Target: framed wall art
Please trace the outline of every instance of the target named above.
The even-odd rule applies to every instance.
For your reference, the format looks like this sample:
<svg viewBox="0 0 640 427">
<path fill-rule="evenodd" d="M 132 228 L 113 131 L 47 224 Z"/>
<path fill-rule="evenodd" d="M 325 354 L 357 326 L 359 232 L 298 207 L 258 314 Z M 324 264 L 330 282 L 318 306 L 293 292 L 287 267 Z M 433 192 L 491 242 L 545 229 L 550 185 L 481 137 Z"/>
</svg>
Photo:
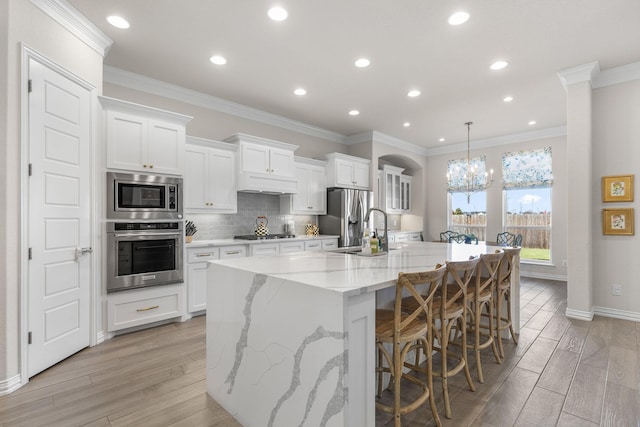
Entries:
<svg viewBox="0 0 640 427">
<path fill-rule="evenodd" d="M 603 229 L 603 234 L 608 235 L 634 235 L 634 208 L 623 208 L 621 209 L 603 209 L 602 213 Z"/>
<path fill-rule="evenodd" d="M 619 175 L 615 176 L 602 176 L 602 202 L 632 202 L 634 199 L 634 175 Z"/>
</svg>

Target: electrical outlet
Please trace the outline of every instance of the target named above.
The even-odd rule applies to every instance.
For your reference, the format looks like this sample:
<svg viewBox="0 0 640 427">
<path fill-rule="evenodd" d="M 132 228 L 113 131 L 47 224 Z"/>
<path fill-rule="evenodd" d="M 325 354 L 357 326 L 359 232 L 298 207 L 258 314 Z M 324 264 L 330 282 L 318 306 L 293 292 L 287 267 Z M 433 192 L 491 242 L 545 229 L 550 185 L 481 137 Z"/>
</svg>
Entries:
<svg viewBox="0 0 640 427">
<path fill-rule="evenodd" d="M 622 285 L 618 284 L 613 284 L 611 290 L 611 294 L 617 296 L 623 295 L 622 294 Z"/>
<path fill-rule="evenodd" d="M 562 263 L 562 267 L 568 267 L 568 260 L 563 260 Z"/>
</svg>

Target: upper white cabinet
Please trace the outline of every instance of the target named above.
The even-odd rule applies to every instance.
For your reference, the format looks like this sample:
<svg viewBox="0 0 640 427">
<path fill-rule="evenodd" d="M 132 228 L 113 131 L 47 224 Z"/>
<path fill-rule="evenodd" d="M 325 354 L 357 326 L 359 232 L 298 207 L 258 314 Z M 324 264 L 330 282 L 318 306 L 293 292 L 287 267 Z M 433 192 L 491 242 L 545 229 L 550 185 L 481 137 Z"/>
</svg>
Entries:
<svg viewBox="0 0 640 427">
<path fill-rule="evenodd" d="M 295 171 L 295 177 L 298 181 L 298 194 L 280 196 L 281 207 L 280 214 L 305 214 L 322 215 L 326 214 L 326 163 L 325 161 L 296 157 L 294 169 Z"/>
<path fill-rule="evenodd" d="M 106 97 L 98 97 L 105 111 L 106 153 L 107 168 L 163 174 L 182 175 L 184 166 L 185 136 L 185 124 L 193 118 L 183 115 Z"/>
<path fill-rule="evenodd" d="M 318 158 L 327 161 L 327 187 L 353 188 L 358 189 L 370 189 L 370 160 L 338 153 L 331 153 Z"/>
<path fill-rule="evenodd" d="M 184 194 L 185 211 L 196 213 L 200 212 L 237 213 L 236 157 L 237 146 L 227 143 L 191 137 L 187 137 L 187 143 L 185 153 Z"/>
<path fill-rule="evenodd" d="M 382 207 L 388 214 L 396 214 L 409 213 L 411 206 L 411 195 L 412 177 L 407 175 L 401 174 L 405 169 L 389 165 L 384 165 L 383 170 L 379 172 L 379 195 Z"/>
<path fill-rule="evenodd" d="M 235 144 L 239 147 L 238 163 L 238 191 L 249 191 L 279 193 L 298 193 L 298 184 L 294 174 L 294 151 L 299 147 L 294 145 L 243 134 L 235 134 L 224 141 Z"/>
</svg>

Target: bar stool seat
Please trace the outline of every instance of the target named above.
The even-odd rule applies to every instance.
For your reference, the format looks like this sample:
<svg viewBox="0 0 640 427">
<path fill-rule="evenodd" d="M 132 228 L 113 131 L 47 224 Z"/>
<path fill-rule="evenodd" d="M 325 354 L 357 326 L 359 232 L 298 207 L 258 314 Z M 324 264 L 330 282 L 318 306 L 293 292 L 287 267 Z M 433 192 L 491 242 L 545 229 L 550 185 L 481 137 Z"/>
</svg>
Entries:
<svg viewBox="0 0 640 427">
<path fill-rule="evenodd" d="M 433 393 L 432 368 L 432 324 L 433 296 L 447 278 L 447 266 L 441 266 L 431 271 L 416 273 L 400 273 L 396 286 L 396 292 L 393 310 L 376 310 L 376 345 L 378 352 L 377 374 L 378 388 L 376 408 L 384 412 L 394 414 L 394 426 L 401 426 L 401 416 L 418 408 L 428 399 L 436 426 L 441 426 Z M 403 379 L 413 382 L 422 388 L 421 393 L 409 402 L 401 401 L 401 383 Z M 393 404 L 388 404 L 382 401 L 382 376 L 385 372 L 390 374 L 393 397 Z M 426 358 L 424 367 L 406 362 L 406 356 L 412 350 L 416 352 L 422 351 Z M 416 309 L 412 311 L 403 311 L 401 305 L 404 296 L 416 300 Z M 417 376 L 422 373 L 426 374 L 424 380 Z"/>
</svg>

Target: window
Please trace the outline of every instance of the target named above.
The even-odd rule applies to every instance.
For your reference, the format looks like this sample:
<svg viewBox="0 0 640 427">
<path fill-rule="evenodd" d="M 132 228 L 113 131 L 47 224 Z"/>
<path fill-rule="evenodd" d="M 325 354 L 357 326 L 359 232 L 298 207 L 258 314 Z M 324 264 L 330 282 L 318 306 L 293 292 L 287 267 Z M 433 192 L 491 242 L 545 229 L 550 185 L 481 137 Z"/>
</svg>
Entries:
<svg viewBox="0 0 640 427">
<path fill-rule="evenodd" d="M 468 204 L 466 194 L 458 192 L 450 194 L 450 211 L 448 229 L 463 234 L 472 234 L 482 241 L 486 241 L 486 190 L 472 194 Z"/>
<path fill-rule="evenodd" d="M 502 158 L 504 206 L 503 229 L 514 234 L 523 236 L 521 258 L 530 260 L 545 261 L 551 261 L 550 251 L 552 201 L 552 164 L 551 147 L 540 149 L 512 153 L 504 153 Z"/>
<path fill-rule="evenodd" d="M 475 236 L 480 240 L 486 240 L 486 191 L 481 191 L 471 194 L 468 200 L 467 192 L 455 190 L 465 188 L 465 181 L 469 167 L 474 171 L 474 175 L 478 178 L 476 182 L 480 185 L 486 184 L 486 179 L 485 175 L 486 167 L 486 161 L 484 156 L 475 158 L 454 160 L 448 161 L 448 184 L 450 213 L 448 217 L 448 229 L 463 234 L 471 234 Z"/>
</svg>

